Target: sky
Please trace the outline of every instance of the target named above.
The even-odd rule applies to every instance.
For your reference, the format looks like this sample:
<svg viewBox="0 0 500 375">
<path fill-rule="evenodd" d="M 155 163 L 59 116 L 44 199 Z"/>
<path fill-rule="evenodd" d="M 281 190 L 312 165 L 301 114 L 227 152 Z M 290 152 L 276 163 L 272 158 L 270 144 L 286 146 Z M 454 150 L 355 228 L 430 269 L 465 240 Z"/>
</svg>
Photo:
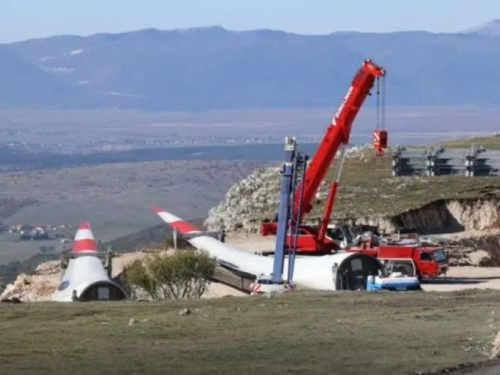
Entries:
<svg viewBox="0 0 500 375">
<path fill-rule="evenodd" d="M 326 34 L 336 31 L 385 32 L 394 31 L 419 30 L 435 32 L 453 32 L 460 31 L 500 18 L 500 0 L 494 0 L 0 0 L 0 43 L 64 34 L 87 35 L 103 32 L 114 33 L 149 28 L 168 29 L 214 26 L 219 25 L 231 30 L 271 29 L 304 34 Z"/>
</svg>

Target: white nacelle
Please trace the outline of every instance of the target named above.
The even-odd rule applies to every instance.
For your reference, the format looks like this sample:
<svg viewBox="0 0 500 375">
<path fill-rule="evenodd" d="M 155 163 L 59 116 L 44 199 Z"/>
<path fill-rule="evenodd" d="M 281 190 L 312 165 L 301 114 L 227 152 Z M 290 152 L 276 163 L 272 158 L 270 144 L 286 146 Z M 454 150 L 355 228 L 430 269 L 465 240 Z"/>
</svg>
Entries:
<svg viewBox="0 0 500 375">
<path fill-rule="evenodd" d="M 376 273 L 383 266 L 377 259 L 367 255 L 356 253 L 339 252 L 334 254 L 315 257 L 297 257 L 295 263 L 293 281 L 298 287 L 306 289 L 323 290 L 353 289 L 353 284 L 356 284 L 359 278 L 366 280 L 366 276 L 370 273 Z M 268 279 L 273 270 L 273 258 L 258 255 L 235 248 L 212 237 L 205 235 L 202 231 L 196 230 L 180 218 L 156 207 L 155 212 L 169 225 L 186 227 L 185 234 L 189 234 L 187 241 L 197 249 L 207 251 L 209 255 L 216 259 L 219 264 L 236 272 L 254 275 L 259 279 Z M 283 274 L 288 275 L 288 257 L 284 261 Z M 348 287 L 344 286 L 343 277 Z M 268 289 L 277 288 L 272 286 Z M 339 271 L 350 273 L 345 274 Z"/>
</svg>

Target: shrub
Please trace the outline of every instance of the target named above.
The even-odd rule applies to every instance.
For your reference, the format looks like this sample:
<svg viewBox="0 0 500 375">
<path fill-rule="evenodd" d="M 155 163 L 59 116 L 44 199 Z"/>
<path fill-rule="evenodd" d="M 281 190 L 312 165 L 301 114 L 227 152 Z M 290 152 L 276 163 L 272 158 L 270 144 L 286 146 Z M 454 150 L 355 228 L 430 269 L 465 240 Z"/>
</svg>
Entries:
<svg viewBox="0 0 500 375">
<path fill-rule="evenodd" d="M 170 299 L 199 298 L 204 295 L 207 291 L 215 271 L 216 262 L 204 251 L 181 250 L 183 251 L 176 251 L 172 256 L 163 256 L 159 254 L 152 254 L 148 256 L 142 261 L 138 260 L 124 269 L 124 279 L 133 287 L 142 289 L 153 299 Z"/>
</svg>

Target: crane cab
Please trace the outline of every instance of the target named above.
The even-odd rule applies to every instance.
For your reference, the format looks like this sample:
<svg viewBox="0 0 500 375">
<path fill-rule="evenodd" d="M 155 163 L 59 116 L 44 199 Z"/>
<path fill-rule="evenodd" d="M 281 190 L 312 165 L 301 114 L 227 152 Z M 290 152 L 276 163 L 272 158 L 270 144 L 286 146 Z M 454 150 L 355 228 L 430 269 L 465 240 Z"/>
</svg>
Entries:
<svg viewBox="0 0 500 375">
<path fill-rule="evenodd" d="M 388 142 L 388 134 L 387 130 L 383 129 L 375 129 L 373 133 L 373 145 L 376 150 L 377 157 L 383 155 L 384 151 L 383 150 L 387 148 Z"/>
</svg>

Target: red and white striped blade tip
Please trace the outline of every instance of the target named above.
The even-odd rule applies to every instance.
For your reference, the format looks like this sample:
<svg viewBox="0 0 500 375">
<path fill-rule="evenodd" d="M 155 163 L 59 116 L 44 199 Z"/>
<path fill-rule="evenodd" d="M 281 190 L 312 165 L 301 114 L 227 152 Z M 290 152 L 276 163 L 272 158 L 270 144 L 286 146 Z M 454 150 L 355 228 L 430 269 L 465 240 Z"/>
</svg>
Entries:
<svg viewBox="0 0 500 375">
<path fill-rule="evenodd" d="M 97 252 L 97 244 L 95 240 L 94 236 L 89 223 L 87 222 L 81 222 L 75 235 L 73 245 L 73 252 Z"/>
<path fill-rule="evenodd" d="M 89 222 L 81 222 L 78 227 L 78 230 L 82 229 L 82 230 L 86 229 L 90 230 L 91 229 L 90 224 Z"/>
<path fill-rule="evenodd" d="M 166 211 L 162 208 L 157 206 L 151 206 L 149 207 L 153 212 L 158 213 L 164 212 Z"/>
<path fill-rule="evenodd" d="M 178 228 L 179 232 L 184 234 L 190 232 L 199 232 L 199 230 L 194 226 L 180 218 L 166 211 L 162 208 L 157 206 L 150 206 L 150 209 L 154 212 L 159 215 L 161 219 L 173 228 Z"/>
</svg>

